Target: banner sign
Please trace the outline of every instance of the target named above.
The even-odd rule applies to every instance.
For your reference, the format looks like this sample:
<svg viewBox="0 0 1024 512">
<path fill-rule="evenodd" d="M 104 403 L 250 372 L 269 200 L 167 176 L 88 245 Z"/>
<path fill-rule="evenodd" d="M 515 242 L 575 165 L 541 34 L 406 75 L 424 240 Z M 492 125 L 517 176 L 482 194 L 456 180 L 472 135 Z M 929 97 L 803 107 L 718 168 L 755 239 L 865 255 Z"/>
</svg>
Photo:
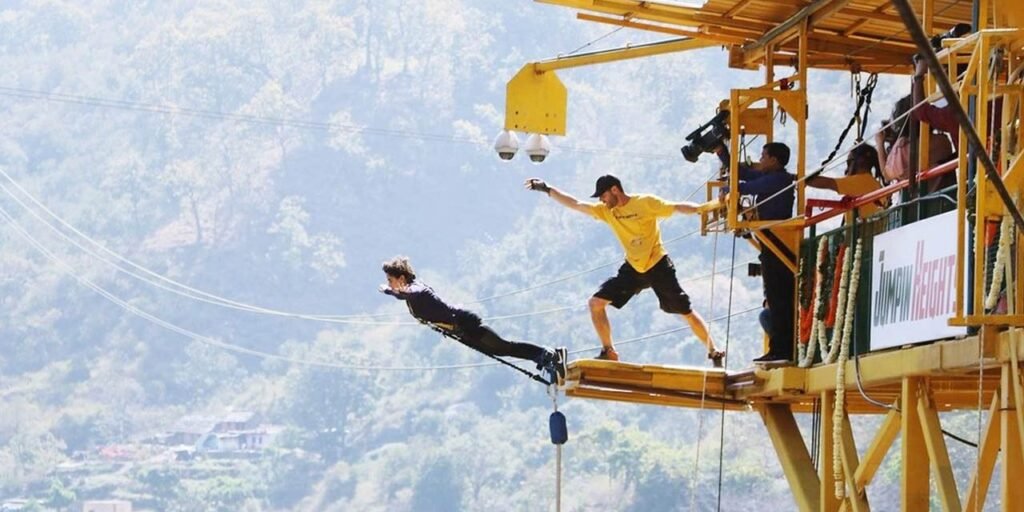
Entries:
<svg viewBox="0 0 1024 512">
<path fill-rule="evenodd" d="M 878 235 L 874 239 L 872 260 L 870 349 L 875 350 L 964 335 L 968 332 L 965 327 L 951 327 L 946 323 L 955 311 L 956 282 L 954 277 L 956 266 L 957 212 L 953 211 L 933 217 Z"/>
</svg>

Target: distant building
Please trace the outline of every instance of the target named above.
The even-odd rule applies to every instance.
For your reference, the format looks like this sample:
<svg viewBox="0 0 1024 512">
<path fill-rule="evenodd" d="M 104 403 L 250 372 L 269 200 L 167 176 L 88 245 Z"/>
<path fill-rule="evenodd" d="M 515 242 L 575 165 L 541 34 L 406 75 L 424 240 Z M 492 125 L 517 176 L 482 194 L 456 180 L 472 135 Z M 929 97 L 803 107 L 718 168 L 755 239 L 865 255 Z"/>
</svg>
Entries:
<svg viewBox="0 0 1024 512">
<path fill-rule="evenodd" d="M 84 502 L 82 512 L 132 512 L 132 504 L 130 501 L 120 500 L 94 500 Z"/>
<path fill-rule="evenodd" d="M 28 507 L 32 501 L 28 499 L 16 498 L 4 500 L 0 505 L 0 512 L 13 512 L 20 511 Z"/>
<path fill-rule="evenodd" d="M 267 445 L 272 437 L 279 429 L 273 426 L 261 425 L 257 422 L 256 414 L 248 411 L 229 412 L 219 416 L 205 415 L 188 415 L 180 418 L 169 431 L 157 437 L 159 443 L 174 446 L 188 446 L 199 452 L 223 452 L 260 451 Z"/>
<path fill-rule="evenodd" d="M 194 445 L 207 434 L 213 432 L 218 424 L 218 419 L 212 416 L 190 415 L 182 417 L 173 425 L 168 433 L 164 436 L 166 444 L 175 445 Z"/>
<path fill-rule="evenodd" d="M 241 431 L 253 429 L 257 426 L 255 419 L 255 413 L 247 411 L 241 411 L 237 412 L 229 412 L 222 416 L 218 421 L 215 428 L 217 432 Z"/>
</svg>

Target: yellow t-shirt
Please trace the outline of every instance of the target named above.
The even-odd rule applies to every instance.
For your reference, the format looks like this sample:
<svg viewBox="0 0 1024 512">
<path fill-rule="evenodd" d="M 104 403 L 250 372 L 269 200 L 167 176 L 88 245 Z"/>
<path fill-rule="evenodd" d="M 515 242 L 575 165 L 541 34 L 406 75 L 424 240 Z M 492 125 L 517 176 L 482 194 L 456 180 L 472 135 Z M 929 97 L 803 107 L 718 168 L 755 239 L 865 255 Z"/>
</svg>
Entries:
<svg viewBox="0 0 1024 512">
<path fill-rule="evenodd" d="M 883 186 L 869 173 L 860 173 L 849 176 L 840 177 L 835 179 L 836 190 L 839 195 L 858 197 L 877 190 Z M 859 218 L 865 218 L 881 211 L 888 206 L 888 199 L 882 198 L 857 208 L 857 213 Z"/>
<path fill-rule="evenodd" d="M 656 196 L 647 194 L 638 194 L 631 197 L 625 205 L 609 208 L 602 203 L 591 204 L 588 212 L 596 219 L 608 224 L 624 248 L 626 261 L 639 273 L 645 272 L 655 265 L 666 253 L 663 247 L 657 219 L 671 216 L 675 209 L 671 204 Z"/>
</svg>

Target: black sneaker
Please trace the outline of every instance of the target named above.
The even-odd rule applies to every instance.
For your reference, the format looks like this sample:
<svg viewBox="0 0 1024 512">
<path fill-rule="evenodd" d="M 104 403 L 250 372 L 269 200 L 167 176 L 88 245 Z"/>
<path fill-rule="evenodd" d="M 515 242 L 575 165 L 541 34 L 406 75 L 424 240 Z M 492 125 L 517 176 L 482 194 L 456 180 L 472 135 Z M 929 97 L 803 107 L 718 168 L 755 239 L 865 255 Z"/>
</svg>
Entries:
<svg viewBox="0 0 1024 512">
<path fill-rule="evenodd" d="M 710 359 L 714 368 L 719 369 L 724 368 L 724 362 L 725 352 L 718 350 L 714 350 L 708 353 L 708 359 Z"/>
<path fill-rule="evenodd" d="M 614 348 L 603 348 L 599 354 L 595 359 L 600 360 L 619 361 L 619 357 L 617 353 Z"/>
<path fill-rule="evenodd" d="M 555 370 L 560 380 L 564 380 L 567 370 L 567 351 L 566 347 L 559 347 L 555 349 L 555 360 L 554 362 Z"/>
<path fill-rule="evenodd" d="M 779 363 L 792 362 L 792 356 L 776 354 L 771 352 L 769 352 L 759 357 L 752 360 L 755 363 Z"/>
<path fill-rule="evenodd" d="M 542 370 L 546 369 L 552 365 L 555 360 L 557 356 L 553 351 L 549 349 L 545 349 L 544 353 L 542 354 L 540 358 L 536 363 L 536 370 Z"/>
</svg>

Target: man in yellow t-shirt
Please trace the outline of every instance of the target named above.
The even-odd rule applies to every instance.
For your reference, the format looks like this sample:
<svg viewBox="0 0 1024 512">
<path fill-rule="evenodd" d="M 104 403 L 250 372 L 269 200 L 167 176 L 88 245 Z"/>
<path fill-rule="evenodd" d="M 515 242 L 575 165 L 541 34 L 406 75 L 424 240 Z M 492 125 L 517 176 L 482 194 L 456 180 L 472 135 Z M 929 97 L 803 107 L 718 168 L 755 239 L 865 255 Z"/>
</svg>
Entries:
<svg viewBox="0 0 1024 512">
<path fill-rule="evenodd" d="M 882 185 L 875 176 L 878 165 L 875 148 L 868 144 L 864 143 L 853 148 L 850 152 L 847 159 L 847 165 L 844 177 L 834 178 L 819 176 L 810 177 L 806 181 L 806 185 L 810 187 L 832 190 L 843 196 L 858 197 L 880 189 Z M 862 219 L 875 214 L 887 208 L 889 204 L 888 198 L 881 198 L 856 208 L 857 217 Z M 848 213 L 846 217 L 846 223 L 852 222 L 852 213 Z"/>
<path fill-rule="evenodd" d="M 599 203 L 582 202 L 536 178 L 526 180 L 526 188 L 545 193 L 561 205 L 588 215 L 609 225 L 625 250 L 625 262 L 619 269 L 617 275 L 605 281 L 588 302 L 592 320 L 603 349 L 597 358 L 618 361 L 618 355 L 612 343 L 611 328 L 606 309 L 609 304 L 618 309 L 625 305 L 631 298 L 645 289 L 652 288 L 657 296 L 662 310 L 669 313 L 681 315 L 690 325 L 694 333 L 707 348 L 709 357 L 716 368 L 722 367 L 724 352 L 717 350 L 703 318 L 691 309 L 688 295 L 683 291 L 677 279 L 674 266 L 663 247 L 658 221 L 675 213 L 697 214 L 698 205 L 690 202 L 668 202 L 654 195 L 644 194 L 626 195 L 619 179 L 609 174 L 597 179 L 595 192 L 591 197 L 599 199 Z"/>
</svg>

